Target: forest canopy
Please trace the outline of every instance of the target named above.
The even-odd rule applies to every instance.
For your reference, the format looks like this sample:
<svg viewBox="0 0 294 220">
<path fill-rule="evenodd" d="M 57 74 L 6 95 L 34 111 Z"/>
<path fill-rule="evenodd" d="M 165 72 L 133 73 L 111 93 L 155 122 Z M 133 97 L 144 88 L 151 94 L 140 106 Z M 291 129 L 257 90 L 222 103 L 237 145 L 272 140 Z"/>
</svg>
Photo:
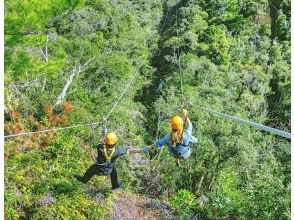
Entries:
<svg viewBox="0 0 294 220">
<path fill-rule="evenodd" d="M 150 0 L 146 1 L 140 0 L 5 0 L 5 40 L 4 80 L 5 135 L 46 130 L 52 131 L 5 139 L 5 219 L 106 219 L 115 212 L 112 204 L 116 194 L 108 188 L 108 180 L 103 177 L 95 177 L 84 187 L 73 178 L 74 174 L 83 172 L 91 164 L 102 128 L 100 124 L 58 131 L 53 129 L 99 122 L 107 116 L 107 128 L 117 133 L 119 145 L 140 148 L 145 144 L 150 144 L 170 131 L 169 119 L 183 108 L 187 108 L 194 128 L 193 133 L 199 141 L 191 147 L 193 155 L 177 167 L 166 146 L 156 151 L 154 158 L 147 155 L 140 157 L 126 156 L 117 161 L 118 173 L 123 182 L 123 191 L 156 199 L 167 203 L 176 219 L 290 219 L 290 143 L 288 139 L 253 128 L 209 113 L 198 107 L 204 107 L 275 128 L 290 132 L 290 46 L 290 20 L 291 0 Z M 103 203 L 94 196 L 100 192 L 104 198 Z"/>
</svg>

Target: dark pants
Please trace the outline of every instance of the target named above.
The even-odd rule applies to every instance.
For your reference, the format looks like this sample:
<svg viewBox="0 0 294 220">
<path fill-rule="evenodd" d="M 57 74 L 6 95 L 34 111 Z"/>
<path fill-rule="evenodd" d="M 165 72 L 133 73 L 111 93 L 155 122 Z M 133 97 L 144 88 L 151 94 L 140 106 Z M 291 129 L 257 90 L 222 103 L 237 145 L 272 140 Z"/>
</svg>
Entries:
<svg viewBox="0 0 294 220">
<path fill-rule="evenodd" d="M 93 164 L 92 166 L 87 169 L 89 170 L 87 170 L 82 178 L 82 182 L 85 183 L 87 183 L 90 179 L 90 178 L 96 174 L 97 175 L 106 175 L 104 174 L 99 172 L 99 165 L 97 164 Z M 119 186 L 118 180 L 117 177 L 117 172 L 115 167 L 113 167 L 112 172 L 111 171 L 110 176 L 111 180 L 112 188 L 118 188 Z"/>
</svg>

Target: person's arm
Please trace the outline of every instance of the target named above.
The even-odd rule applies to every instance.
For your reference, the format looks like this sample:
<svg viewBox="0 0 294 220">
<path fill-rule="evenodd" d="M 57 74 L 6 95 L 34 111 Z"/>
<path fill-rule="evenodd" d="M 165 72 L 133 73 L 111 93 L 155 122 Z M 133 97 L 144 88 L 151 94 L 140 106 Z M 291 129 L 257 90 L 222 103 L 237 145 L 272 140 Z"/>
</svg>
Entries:
<svg viewBox="0 0 294 220">
<path fill-rule="evenodd" d="M 125 147 L 118 147 L 117 146 L 116 151 L 118 157 L 124 155 L 128 153 L 128 149 Z"/>
<path fill-rule="evenodd" d="M 150 150 L 149 149 L 147 145 L 142 145 L 144 146 L 140 149 L 131 148 L 127 148 L 127 152 L 128 154 L 139 153 L 146 153 Z M 148 146 L 151 147 L 151 146 L 152 145 Z"/>
<path fill-rule="evenodd" d="M 105 126 L 102 130 L 100 138 L 100 142 L 104 142 L 105 137 L 107 132 L 107 128 Z"/>
<path fill-rule="evenodd" d="M 139 149 L 124 147 L 118 147 L 116 148 L 117 154 L 117 156 L 121 156 L 127 154 L 140 153 L 144 152 L 148 152 L 148 148 L 145 144 L 145 146 L 143 146 L 143 149 Z"/>
<path fill-rule="evenodd" d="M 103 125 L 104 123 L 104 128 L 102 130 L 100 138 L 100 142 L 103 142 L 107 133 L 106 120 L 104 117 L 102 120 Z"/>
<path fill-rule="evenodd" d="M 193 127 L 191 122 L 190 121 L 189 119 L 188 122 L 185 126 L 185 130 L 188 135 L 192 135 L 192 131 Z"/>
<path fill-rule="evenodd" d="M 191 123 L 191 122 L 188 116 L 186 116 L 185 121 L 185 122 L 186 125 L 190 125 Z"/>
<path fill-rule="evenodd" d="M 167 145 L 169 143 L 170 139 L 170 135 L 168 134 L 166 134 L 162 139 L 155 141 L 153 145 L 151 145 L 151 149 L 152 147 L 159 148 L 163 146 L 163 145 Z"/>
<path fill-rule="evenodd" d="M 149 151 L 154 152 L 155 148 L 159 148 L 169 143 L 169 134 L 166 134 L 163 138 L 154 142 L 155 143 L 148 146 L 144 144 L 142 148 L 143 149 L 141 149 L 137 151 L 137 150 L 136 148 L 133 152 L 135 153 L 140 152 L 148 153 Z"/>
<path fill-rule="evenodd" d="M 184 109 L 183 108 L 182 112 L 184 120 L 185 126 L 185 130 L 188 135 L 192 135 L 192 131 L 193 127 L 191 122 L 188 116 L 188 110 Z"/>
<path fill-rule="evenodd" d="M 144 152 L 144 150 L 142 149 L 127 149 L 127 154 L 140 153 Z"/>
</svg>

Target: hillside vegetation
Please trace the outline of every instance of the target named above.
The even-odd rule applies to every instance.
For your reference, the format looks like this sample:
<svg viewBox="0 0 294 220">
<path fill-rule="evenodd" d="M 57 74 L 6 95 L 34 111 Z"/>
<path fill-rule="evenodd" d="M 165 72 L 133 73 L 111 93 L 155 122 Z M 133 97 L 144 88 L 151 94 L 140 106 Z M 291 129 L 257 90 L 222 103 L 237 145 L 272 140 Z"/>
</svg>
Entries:
<svg viewBox="0 0 294 220">
<path fill-rule="evenodd" d="M 145 200 L 152 201 L 153 217 L 148 210 L 133 218 L 162 219 L 290 219 L 290 140 L 208 113 L 199 107 L 204 107 L 290 132 L 290 0 L 147 0 L 5 0 L 5 117 L 5 135 L 100 122 L 107 116 L 107 128 L 119 135 L 119 145 L 140 148 L 170 131 L 169 119 L 183 108 L 187 108 L 194 127 L 193 133 L 200 141 L 192 147 L 192 156 L 177 167 L 166 146 L 152 155 L 129 155 L 117 160 L 118 175 L 123 182 L 122 192 L 111 191 L 108 177 L 94 177 L 86 186 L 74 180 L 74 174 L 83 173 L 93 162 L 102 128 L 101 124 L 14 137 L 5 139 L 5 219 L 103 219 L 121 217 L 117 210 L 131 209 L 132 203 L 122 206 L 125 202 L 134 200 L 135 210 L 148 209 Z"/>
</svg>

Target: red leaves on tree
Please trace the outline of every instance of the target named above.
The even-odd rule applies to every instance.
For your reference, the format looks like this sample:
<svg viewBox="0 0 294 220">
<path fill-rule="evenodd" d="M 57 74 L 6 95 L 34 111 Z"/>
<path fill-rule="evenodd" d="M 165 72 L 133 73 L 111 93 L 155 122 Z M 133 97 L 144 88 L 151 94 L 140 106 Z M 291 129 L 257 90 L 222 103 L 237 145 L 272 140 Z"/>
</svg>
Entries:
<svg viewBox="0 0 294 220">
<path fill-rule="evenodd" d="M 64 111 L 69 113 L 72 112 L 73 108 L 73 106 L 70 102 L 66 102 L 62 104 L 62 108 Z"/>
<path fill-rule="evenodd" d="M 28 116 L 28 120 L 31 124 L 32 123 L 36 120 L 34 116 L 35 115 L 30 115 Z"/>
<path fill-rule="evenodd" d="M 26 132 L 28 130 L 26 126 L 31 126 L 32 131 L 43 131 L 49 129 L 54 129 L 58 125 L 68 125 L 69 121 L 68 116 L 64 115 L 65 113 L 69 113 L 73 111 L 73 105 L 69 102 L 64 102 L 61 107 L 62 112 L 54 115 L 54 109 L 52 105 L 45 105 L 44 108 L 45 116 L 49 121 L 49 123 L 42 121 L 37 118 L 32 114 L 30 114 L 26 117 L 22 117 L 20 113 L 14 110 L 8 111 L 8 115 L 11 120 L 6 122 L 4 128 L 6 133 L 13 134 L 17 134 Z M 26 150 L 37 149 L 47 146 L 51 142 L 55 135 L 57 131 L 51 131 L 49 132 L 39 133 L 28 136 L 19 136 L 12 139 L 6 140 L 6 144 L 8 144 L 10 149 L 5 154 L 5 161 L 11 156 L 19 153 L 26 149 Z M 45 118 L 41 114 L 40 118 Z M 7 143 L 12 143 L 11 146 Z"/>
<path fill-rule="evenodd" d="M 12 120 L 19 120 L 21 116 L 20 113 L 13 110 L 12 110 L 8 112 L 9 115 Z"/>
<path fill-rule="evenodd" d="M 45 105 L 44 110 L 47 115 L 52 115 L 53 113 L 53 106 L 49 105 Z"/>
</svg>

